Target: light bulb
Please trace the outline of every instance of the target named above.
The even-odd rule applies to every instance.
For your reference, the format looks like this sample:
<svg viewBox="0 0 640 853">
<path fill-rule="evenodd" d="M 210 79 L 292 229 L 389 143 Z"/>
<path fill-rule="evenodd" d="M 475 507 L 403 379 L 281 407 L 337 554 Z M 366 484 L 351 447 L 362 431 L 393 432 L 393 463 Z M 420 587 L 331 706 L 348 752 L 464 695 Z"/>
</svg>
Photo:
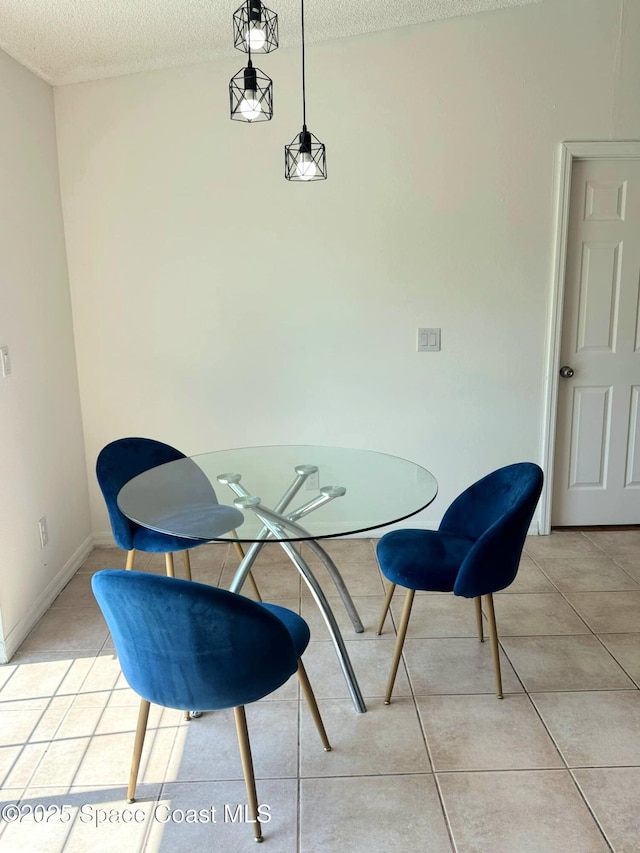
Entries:
<svg viewBox="0 0 640 853">
<path fill-rule="evenodd" d="M 252 121 L 259 117 L 261 113 L 261 106 L 260 102 L 256 97 L 256 92 L 248 89 L 244 91 L 244 96 L 239 108 L 242 115 L 247 121 Z"/>
<path fill-rule="evenodd" d="M 316 164 L 309 153 L 301 153 L 296 168 L 298 176 L 301 180 L 310 180 L 315 177 L 317 170 Z"/>
<path fill-rule="evenodd" d="M 245 36 L 245 42 L 251 50 L 257 51 L 262 49 L 266 41 L 266 36 L 264 30 L 258 26 L 252 26 L 247 32 Z"/>
</svg>

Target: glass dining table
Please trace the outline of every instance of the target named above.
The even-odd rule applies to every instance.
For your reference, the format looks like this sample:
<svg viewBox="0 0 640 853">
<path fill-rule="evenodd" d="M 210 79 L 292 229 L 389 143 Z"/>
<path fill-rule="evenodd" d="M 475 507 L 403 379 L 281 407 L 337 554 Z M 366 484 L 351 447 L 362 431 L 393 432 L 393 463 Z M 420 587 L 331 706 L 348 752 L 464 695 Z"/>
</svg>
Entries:
<svg viewBox="0 0 640 853">
<path fill-rule="evenodd" d="M 214 451 L 184 458 L 149 469 L 126 483 L 117 497 L 120 510 L 135 523 L 160 532 L 204 542 L 239 542 L 249 545 L 229 587 L 231 591 L 240 592 L 262 547 L 267 543 L 278 543 L 307 585 L 327 627 L 357 713 L 367 711 L 341 632 L 325 593 L 296 544 L 304 542 L 325 567 L 358 634 L 364 630 L 351 597 L 337 566 L 320 543 L 324 539 L 357 535 L 393 524 L 422 511 L 437 495 L 437 481 L 428 470 L 406 459 L 375 451 L 315 445 L 278 445 Z"/>
</svg>

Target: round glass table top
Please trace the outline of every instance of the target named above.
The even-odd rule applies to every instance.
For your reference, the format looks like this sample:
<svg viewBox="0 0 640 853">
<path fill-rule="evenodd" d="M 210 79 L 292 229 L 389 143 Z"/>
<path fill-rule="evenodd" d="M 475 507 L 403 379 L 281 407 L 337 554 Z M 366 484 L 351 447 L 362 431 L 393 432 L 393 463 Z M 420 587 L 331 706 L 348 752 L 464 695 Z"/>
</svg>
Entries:
<svg viewBox="0 0 640 853">
<path fill-rule="evenodd" d="M 279 445 L 215 451 L 177 460 L 145 471 L 125 484 L 118 495 L 118 506 L 125 516 L 140 525 L 167 534 L 204 541 L 229 540 L 237 537 L 242 543 L 265 540 L 264 518 L 270 522 L 270 541 L 287 541 L 324 538 L 363 532 L 394 523 L 417 513 L 429 505 L 437 495 L 437 481 L 428 470 L 407 460 L 375 451 L 323 446 Z"/>
</svg>

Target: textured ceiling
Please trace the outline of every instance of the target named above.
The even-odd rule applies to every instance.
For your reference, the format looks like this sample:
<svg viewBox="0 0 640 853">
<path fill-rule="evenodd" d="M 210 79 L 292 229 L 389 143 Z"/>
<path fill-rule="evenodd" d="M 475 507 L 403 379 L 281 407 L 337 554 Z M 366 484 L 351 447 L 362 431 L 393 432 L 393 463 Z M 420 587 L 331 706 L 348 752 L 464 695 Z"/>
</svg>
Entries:
<svg viewBox="0 0 640 853">
<path fill-rule="evenodd" d="M 241 4 L 240 0 L 0 0 L 0 48 L 53 86 L 123 75 L 140 71 L 201 62 L 233 54 L 231 14 Z M 502 8 L 529 4 L 541 0 L 305 0 L 305 39 L 308 43 Z M 267 0 L 265 5 L 278 13 L 281 46 L 299 44 L 300 20 L 300 0 Z"/>
</svg>

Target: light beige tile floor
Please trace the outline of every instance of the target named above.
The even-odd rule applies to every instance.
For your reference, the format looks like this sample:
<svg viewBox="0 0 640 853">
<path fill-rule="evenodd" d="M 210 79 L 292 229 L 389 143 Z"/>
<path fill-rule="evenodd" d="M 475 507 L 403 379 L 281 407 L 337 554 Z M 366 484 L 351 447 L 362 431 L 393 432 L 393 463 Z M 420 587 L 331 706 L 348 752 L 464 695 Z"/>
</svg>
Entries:
<svg viewBox="0 0 640 853">
<path fill-rule="evenodd" d="M 381 638 L 374 633 L 385 590 L 375 559 L 375 540 L 329 541 L 327 547 L 347 579 L 366 631 L 354 636 L 342 604 L 324 573 L 318 571 L 335 611 L 367 703 L 367 714 L 356 715 L 329 638 L 309 595 L 276 545 L 264 550 L 255 567 L 256 581 L 272 600 L 300 611 L 309 621 L 313 638 L 304 658 L 334 750 L 325 754 L 294 679 L 247 711 L 264 822 L 265 850 L 274 853 L 326 853 L 425 850 L 429 853 L 638 853 L 640 838 L 640 533 L 636 531 L 561 532 L 527 540 L 519 575 L 511 588 L 495 596 L 506 698 L 495 699 L 489 644 L 476 641 L 473 604 L 446 594 L 419 593 L 391 706 L 382 703 L 401 598 L 399 590 Z M 8 665 L 0 668 L 0 851 L 44 852 L 238 851 L 255 849 L 251 829 L 242 823 L 245 795 L 231 712 L 217 712 L 186 723 L 178 711 L 153 708 L 141 767 L 137 802 L 128 806 L 124 796 L 139 701 L 123 680 L 105 624 L 90 591 L 90 575 L 99 568 L 124 566 L 118 549 L 96 548 Z M 192 551 L 194 577 L 202 582 L 227 585 L 238 562 L 232 547 L 213 544 Z M 163 558 L 139 556 L 138 569 L 163 573 Z"/>
</svg>

